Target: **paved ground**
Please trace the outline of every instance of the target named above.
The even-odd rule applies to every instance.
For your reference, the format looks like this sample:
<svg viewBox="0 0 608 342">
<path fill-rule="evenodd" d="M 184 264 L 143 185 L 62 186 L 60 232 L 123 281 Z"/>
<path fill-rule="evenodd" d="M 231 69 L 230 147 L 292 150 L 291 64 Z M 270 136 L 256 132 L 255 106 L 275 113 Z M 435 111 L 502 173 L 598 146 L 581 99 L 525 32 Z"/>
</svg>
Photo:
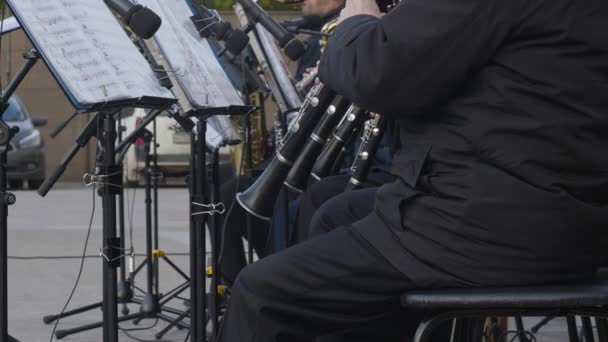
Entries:
<svg viewBox="0 0 608 342">
<path fill-rule="evenodd" d="M 71 259 L 9 259 L 9 319 L 10 333 L 22 341 L 49 341 L 52 326 L 44 325 L 41 316 L 57 312 L 64 305 L 76 278 L 92 208 L 92 190 L 78 186 L 64 186 L 59 190 L 51 191 L 44 200 L 34 192 L 17 192 L 17 204 L 9 208 L 9 255 L 16 257 L 40 256 L 45 257 L 65 256 L 78 257 Z M 159 196 L 159 208 L 160 246 L 169 253 L 188 253 L 188 197 L 185 189 L 162 189 Z M 101 201 L 97 196 L 95 216 L 86 255 L 94 256 L 86 260 L 81 280 L 70 306 L 72 308 L 98 301 L 101 294 L 101 264 L 98 256 L 101 245 Z M 134 245 L 137 253 L 145 253 L 143 189 L 138 189 L 135 194 L 133 217 Z M 101 318 L 101 311 L 97 308 L 87 313 L 64 319 L 59 325 L 59 329 L 66 329 L 97 321 Z M 161 291 L 167 291 L 180 283 L 183 279 L 163 263 L 161 267 Z M 66 337 L 64 341 L 101 342 L 101 330 L 96 330 Z M 188 274 L 187 256 L 180 255 L 169 257 Z M 175 331 L 165 336 L 169 341 L 184 341 L 186 332 Z M 154 334 L 148 331 L 133 331 L 131 335 L 151 340 Z M 145 272 L 136 277 L 136 285 L 145 288 Z M 155 320 L 141 322 L 141 326 L 150 326 Z M 183 309 L 181 301 L 176 301 L 173 306 Z M 138 306 L 131 305 L 131 312 L 138 312 Z M 122 334 L 121 341 L 134 341 Z M 137 257 L 135 262 L 140 262 L 143 257 Z"/>
<path fill-rule="evenodd" d="M 78 270 L 92 207 L 92 189 L 72 184 L 63 184 L 43 199 L 34 192 L 17 192 L 17 205 L 10 207 L 9 228 L 9 254 L 13 257 L 44 257 L 35 259 L 10 258 L 9 263 L 9 325 L 11 334 L 25 342 L 48 341 L 53 327 L 43 324 L 42 317 L 60 310 L 70 293 Z M 160 194 L 160 215 L 159 219 L 161 247 L 169 253 L 188 253 L 188 197 L 185 189 L 161 189 Z M 101 202 L 97 196 L 95 216 L 87 252 L 92 258 L 87 258 L 80 283 L 69 308 L 92 303 L 100 299 L 101 289 L 101 262 L 97 256 L 101 243 Z M 137 253 L 145 253 L 143 190 L 139 188 L 135 194 L 133 217 L 134 245 Z M 563 320 L 556 320 L 548 325 L 536 339 L 540 342 L 554 342 L 565 341 Z M 97 309 L 61 321 L 58 328 L 66 329 L 97 321 L 101 318 L 101 311 Z M 161 268 L 161 290 L 165 292 L 182 282 L 180 276 L 162 263 Z M 66 337 L 64 341 L 101 342 L 101 329 Z M 133 331 L 132 334 L 141 339 L 153 340 L 154 332 L 164 325 L 160 323 L 150 331 Z M 169 341 L 183 341 L 186 337 L 186 331 L 173 331 L 164 338 Z M 170 256 L 184 271 L 188 271 L 186 255 Z M 145 273 L 136 278 L 136 285 L 145 287 Z M 139 326 L 150 326 L 155 320 L 146 320 Z M 128 337 L 121 333 L 121 341 L 136 341 Z M 182 310 L 182 301 L 176 301 L 173 306 Z M 58 256 L 70 256 L 72 259 L 50 259 Z M 138 306 L 131 305 L 131 312 L 138 312 Z M 537 320 L 526 320 L 526 326 L 532 324 Z M 129 197 L 133 200 L 133 192 L 129 192 Z M 123 327 L 133 327 L 127 323 Z M 138 256 L 137 262 L 143 260 Z"/>
</svg>

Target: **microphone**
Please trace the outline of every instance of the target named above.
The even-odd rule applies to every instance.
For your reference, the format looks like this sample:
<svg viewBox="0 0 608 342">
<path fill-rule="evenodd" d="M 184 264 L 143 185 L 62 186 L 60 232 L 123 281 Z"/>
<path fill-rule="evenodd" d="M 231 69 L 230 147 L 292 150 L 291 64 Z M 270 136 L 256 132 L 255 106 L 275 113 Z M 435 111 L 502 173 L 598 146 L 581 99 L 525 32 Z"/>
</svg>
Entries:
<svg viewBox="0 0 608 342">
<path fill-rule="evenodd" d="M 225 42 L 225 49 L 234 55 L 239 55 L 247 46 L 249 42 L 249 36 L 244 32 L 237 29 L 233 29 L 231 24 L 227 22 L 219 20 L 212 11 L 201 5 L 196 7 L 196 15 L 192 16 L 191 19 L 202 38 L 208 38 L 212 36 L 217 40 Z"/>
<path fill-rule="evenodd" d="M 149 39 L 157 32 L 161 25 L 162 21 L 160 17 L 151 10 L 141 5 L 134 5 L 128 0 L 104 0 L 107 6 L 121 17 L 125 25 L 137 36 L 144 39 Z"/>
<path fill-rule="evenodd" d="M 288 20 L 281 22 L 281 26 L 282 26 L 288 30 L 293 29 L 317 29 L 321 27 L 324 23 L 323 18 L 317 15 L 307 15 L 302 17 Z"/>
<path fill-rule="evenodd" d="M 280 47 L 291 60 L 298 60 L 306 51 L 306 47 L 304 43 L 294 37 L 295 36 L 289 32 L 277 22 L 256 3 L 251 0 L 236 0 L 243 8 L 253 22 L 258 23 L 265 27 L 278 42 Z"/>
</svg>

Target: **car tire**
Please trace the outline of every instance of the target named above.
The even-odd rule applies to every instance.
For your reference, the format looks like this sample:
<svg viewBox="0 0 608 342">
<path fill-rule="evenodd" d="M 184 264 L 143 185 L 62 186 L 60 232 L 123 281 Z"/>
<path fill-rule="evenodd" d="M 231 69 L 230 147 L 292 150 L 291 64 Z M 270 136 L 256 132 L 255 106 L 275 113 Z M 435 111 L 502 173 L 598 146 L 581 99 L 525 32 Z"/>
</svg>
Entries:
<svg viewBox="0 0 608 342">
<path fill-rule="evenodd" d="M 42 184 L 44 180 L 28 180 L 28 188 L 31 190 L 38 190 L 38 189 Z"/>
<path fill-rule="evenodd" d="M 23 188 L 24 181 L 22 180 L 10 180 L 8 183 L 10 188 L 13 190 L 19 190 Z"/>
</svg>

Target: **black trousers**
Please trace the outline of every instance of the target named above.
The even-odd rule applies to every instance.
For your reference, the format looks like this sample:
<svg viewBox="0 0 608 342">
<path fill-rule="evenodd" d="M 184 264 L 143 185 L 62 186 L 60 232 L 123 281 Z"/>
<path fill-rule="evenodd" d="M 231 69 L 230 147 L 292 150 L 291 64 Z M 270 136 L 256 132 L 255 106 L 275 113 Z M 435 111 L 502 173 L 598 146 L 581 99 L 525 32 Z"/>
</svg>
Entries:
<svg viewBox="0 0 608 342">
<path fill-rule="evenodd" d="M 370 188 L 337 195 L 325 203 L 318 212 L 324 212 L 326 208 L 336 213 L 348 213 L 344 215 L 320 215 L 310 225 L 319 225 L 319 231 L 330 231 L 279 253 L 267 257 L 245 268 L 239 275 L 232 289 L 231 300 L 220 333 L 218 342 L 278 342 L 311 341 L 316 337 L 344 331 L 357 330 L 361 332 L 355 340 L 368 341 L 403 341 L 403 334 L 412 334 L 418 321 L 417 314 L 404 312 L 399 305 L 399 294 L 416 286 L 405 275 L 397 270 L 373 247 L 348 225 L 365 217 L 365 223 L 373 226 L 382 224 L 372 211 L 377 188 Z M 364 331 L 371 332 L 372 336 L 365 336 Z"/>
<path fill-rule="evenodd" d="M 247 189 L 250 184 L 247 177 L 235 177 L 222 184 L 220 191 L 220 195 L 223 202 L 227 208 L 233 207 L 229 216 L 221 218 L 228 221 L 225 224 L 225 230 L 223 242 L 223 253 L 221 262 L 222 276 L 227 283 L 232 284 L 238 274 L 246 265 L 245 251 L 243 244 L 243 237 L 247 237 L 246 224 L 247 214 L 243 208 L 237 203 L 235 197 L 236 193 Z M 252 241 L 249 241 L 252 245 L 258 256 L 263 257 L 268 254 L 268 236 L 270 227 L 269 223 L 251 216 L 251 221 Z"/>
<path fill-rule="evenodd" d="M 350 178 L 350 174 L 327 177 L 310 185 L 307 190 L 302 196 L 296 219 L 295 234 L 297 243 L 305 241 L 311 237 L 316 236 L 329 231 L 340 225 L 347 225 L 360 219 L 372 211 L 373 206 L 368 197 L 362 197 L 358 201 L 359 193 L 353 196 L 345 195 L 346 197 L 336 197 L 344 192 Z M 386 183 L 394 181 L 394 176 L 381 171 L 370 172 L 363 188 L 374 188 Z M 340 202 L 343 198 L 347 198 L 349 202 L 349 206 L 343 206 Z"/>
</svg>

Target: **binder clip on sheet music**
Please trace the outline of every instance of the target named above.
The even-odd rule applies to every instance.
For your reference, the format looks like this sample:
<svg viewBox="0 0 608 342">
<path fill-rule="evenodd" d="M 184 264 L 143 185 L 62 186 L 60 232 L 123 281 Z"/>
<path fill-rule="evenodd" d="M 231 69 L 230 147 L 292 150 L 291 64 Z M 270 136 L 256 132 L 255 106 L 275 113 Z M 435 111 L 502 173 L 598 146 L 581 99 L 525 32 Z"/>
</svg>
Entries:
<svg viewBox="0 0 608 342">
<path fill-rule="evenodd" d="M 207 40 L 200 37 L 195 26 L 190 19 L 195 13 L 191 7 L 184 1 L 142 0 L 132 1 L 149 8 L 161 17 L 163 24 L 152 40 L 144 42 L 152 52 L 159 50 L 158 56 L 154 56 L 157 61 L 164 66 L 173 82 L 176 86 L 173 90 L 183 110 L 187 112 L 191 109 L 195 111 L 216 108 L 219 115 L 207 117 L 207 130 L 206 139 L 208 147 L 214 149 L 223 144 L 237 141 L 239 137 L 229 120 L 225 115 L 234 112 L 234 108 L 243 106 L 243 100 L 231 82 Z M 223 113 L 220 108 L 227 108 Z"/>
</svg>

